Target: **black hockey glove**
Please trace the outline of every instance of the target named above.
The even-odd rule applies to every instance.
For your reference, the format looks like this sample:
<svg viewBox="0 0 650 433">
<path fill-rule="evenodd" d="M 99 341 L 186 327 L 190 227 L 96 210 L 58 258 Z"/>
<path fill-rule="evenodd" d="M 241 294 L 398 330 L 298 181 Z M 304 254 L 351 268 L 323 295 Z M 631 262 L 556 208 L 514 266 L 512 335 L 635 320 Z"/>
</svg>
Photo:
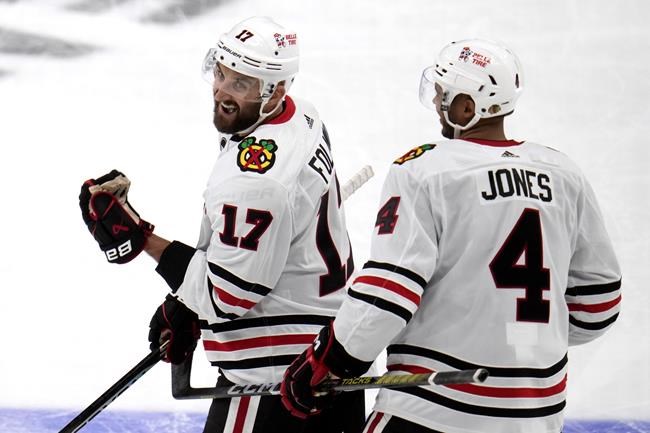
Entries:
<svg viewBox="0 0 650 433">
<path fill-rule="evenodd" d="M 132 208 L 127 199 L 127 195 L 130 183 L 127 177 L 117 170 L 112 170 L 111 172 L 96 179 L 89 179 L 82 185 L 79 200 L 83 220 L 109 262 L 121 264 L 126 263 L 134 259 L 144 248 L 146 237 L 153 232 L 154 226 L 140 218 L 138 213 Z"/>
<path fill-rule="evenodd" d="M 319 413 L 333 403 L 334 392 L 322 394 L 316 392 L 318 385 L 327 379 L 335 377 L 353 377 L 365 373 L 370 367 L 373 362 L 365 362 L 357 359 L 348 354 L 343 347 L 336 339 L 331 324 L 322 329 L 313 344 L 298 357 L 286 370 L 281 387 L 281 400 L 286 409 L 294 416 L 303 419 Z"/>
<path fill-rule="evenodd" d="M 176 298 L 171 295 L 167 295 L 164 302 L 158 308 L 151 319 L 149 327 L 150 327 L 148 338 L 150 345 L 152 351 L 158 350 L 161 344 L 165 341 L 169 341 L 163 360 L 175 364 L 180 364 L 193 352 L 200 336 L 200 330 L 197 314 L 192 311 Z"/>
</svg>

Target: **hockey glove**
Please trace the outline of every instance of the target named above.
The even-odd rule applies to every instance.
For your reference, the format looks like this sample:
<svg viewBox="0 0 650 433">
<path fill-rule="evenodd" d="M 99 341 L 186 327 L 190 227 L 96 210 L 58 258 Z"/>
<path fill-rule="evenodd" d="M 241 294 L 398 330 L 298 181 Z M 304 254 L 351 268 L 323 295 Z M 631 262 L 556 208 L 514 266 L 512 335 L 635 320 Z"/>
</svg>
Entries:
<svg viewBox="0 0 650 433">
<path fill-rule="evenodd" d="M 121 264 L 126 263 L 134 259 L 144 248 L 146 237 L 153 232 L 154 226 L 140 218 L 138 213 L 132 208 L 127 199 L 127 195 L 130 185 L 128 178 L 116 169 L 97 179 L 88 179 L 82 186 L 79 198 L 79 202 L 83 219 L 91 233 L 104 253 L 109 262 Z"/>
<path fill-rule="evenodd" d="M 150 327 L 148 338 L 150 345 L 152 351 L 158 350 L 161 344 L 165 341 L 169 340 L 169 344 L 164 355 L 163 360 L 175 364 L 180 364 L 193 352 L 200 336 L 200 330 L 197 314 L 192 311 L 176 298 L 171 295 L 167 295 L 164 302 L 158 308 L 151 319 L 149 327 Z"/>
<path fill-rule="evenodd" d="M 281 387 L 281 397 L 283 405 L 294 416 L 303 419 L 319 413 L 325 408 L 332 404 L 334 393 L 324 393 L 317 392 L 318 385 L 327 379 L 338 377 L 352 377 L 365 373 L 370 367 L 373 362 L 365 362 L 350 356 L 336 339 L 331 325 L 323 328 L 312 345 L 297 358 L 286 370 Z"/>
</svg>

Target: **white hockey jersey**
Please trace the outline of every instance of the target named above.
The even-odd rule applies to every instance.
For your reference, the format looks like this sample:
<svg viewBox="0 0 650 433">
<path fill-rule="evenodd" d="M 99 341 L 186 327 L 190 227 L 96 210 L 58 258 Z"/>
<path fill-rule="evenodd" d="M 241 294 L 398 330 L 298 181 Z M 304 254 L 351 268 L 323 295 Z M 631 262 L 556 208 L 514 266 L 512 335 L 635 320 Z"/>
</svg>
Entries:
<svg viewBox="0 0 650 433">
<path fill-rule="evenodd" d="M 387 346 L 387 370 L 401 374 L 485 367 L 491 375 L 484 384 L 409 388 L 379 391 L 375 411 L 391 414 L 445 433 L 490 432 L 560 432 L 567 380 L 567 346 L 584 343 L 604 333 L 618 317 L 621 274 L 592 189 L 577 167 L 562 153 L 531 142 L 453 140 L 417 147 L 393 163 L 384 185 L 372 243 L 370 259 L 355 279 L 333 325 L 336 336 L 349 353 L 362 360 L 372 360 Z"/>
<path fill-rule="evenodd" d="M 313 340 L 322 327 L 332 320 L 343 299 L 347 282 L 354 268 L 350 242 L 346 230 L 344 212 L 326 131 L 314 107 L 305 102 L 287 97 L 283 114 L 261 125 L 245 138 L 223 137 L 221 152 L 215 164 L 204 194 L 205 209 L 199 242 L 196 249 L 174 241 L 165 251 L 157 268 L 180 300 L 197 313 L 201 321 L 203 345 L 210 362 L 222 370 L 227 379 L 236 383 L 280 382 L 286 368 Z"/>
</svg>

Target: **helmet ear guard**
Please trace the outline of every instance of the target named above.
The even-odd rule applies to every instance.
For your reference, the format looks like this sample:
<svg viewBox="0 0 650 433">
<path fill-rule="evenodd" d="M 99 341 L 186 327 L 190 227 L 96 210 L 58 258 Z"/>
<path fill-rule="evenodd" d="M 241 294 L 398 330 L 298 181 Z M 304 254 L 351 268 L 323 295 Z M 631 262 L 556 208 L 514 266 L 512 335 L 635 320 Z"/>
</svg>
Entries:
<svg viewBox="0 0 650 433">
<path fill-rule="evenodd" d="M 469 129 L 481 119 L 505 115 L 512 112 L 523 89 L 521 64 L 516 55 L 504 45 L 491 41 L 476 39 L 452 42 L 442 49 L 435 64 L 425 69 L 420 82 L 420 101 L 428 108 L 434 109 L 435 84 L 439 85 L 444 93 L 444 99 L 441 109 L 446 120 L 454 129 L 457 135 L 460 131 Z M 463 126 L 452 123 L 448 117 L 448 107 L 458 94 L 468 94 L 475 103 L 475 116 L 468 124 Z"/>
</svg>

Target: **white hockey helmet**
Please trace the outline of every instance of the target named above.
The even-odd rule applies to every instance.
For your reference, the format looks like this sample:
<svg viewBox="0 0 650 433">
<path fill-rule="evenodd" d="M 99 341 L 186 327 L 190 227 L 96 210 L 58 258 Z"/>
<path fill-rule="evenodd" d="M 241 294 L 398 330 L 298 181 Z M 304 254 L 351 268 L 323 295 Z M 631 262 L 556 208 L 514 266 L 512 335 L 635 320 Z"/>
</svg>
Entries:
<svg viewBox="0 0 650 433">
<path fill-rule="evenodd" d="M 427 108 L 434 109 L 435 83 L 442 87 L 443 95 L 441 109 L 447 123 L 454 128 L 456 134 L 473 126 L 481 119 L 505 115 L 513 111 L 517 101 L 523 90 L 522 68 L 518 57 L 509 49 L 500 43 L 479 39 L 470 39 L 452 42 L 442 49 L 435 64 L 425 69 L 420 82 L 420 100 Z M 475 103 L 475 116 L 467 125 L 461 126 L 450 121 L 448 114 L 448 107 L 459 93 L 469 95 Z"/>
<path fill-rule="evenodd" d="M 261 100 L 266 101 L 271 97 L 280 81 L 285 81 L 285 87 L 288 91 L 298 71 L 299 57 L 298 43 L 296 33 L 285 29 L 268 17 L 251 17 L 235 25 L 229 32 L 222 34 L 216 46 L 208 51 L 203 63 L 203 74 L 211 83 L 214 78 L 214 67 L 219 63 L 237 72 L 260 80 Z"/>
</svg>

